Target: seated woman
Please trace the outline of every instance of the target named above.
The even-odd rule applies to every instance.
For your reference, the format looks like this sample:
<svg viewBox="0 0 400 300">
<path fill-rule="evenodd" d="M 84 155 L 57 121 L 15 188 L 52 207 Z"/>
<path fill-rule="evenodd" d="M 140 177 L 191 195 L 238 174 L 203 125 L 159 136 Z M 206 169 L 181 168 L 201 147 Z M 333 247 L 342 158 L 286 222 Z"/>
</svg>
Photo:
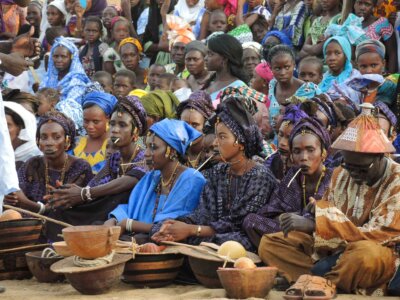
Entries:
<svg viewBox="0 0 400 300">
<path fill-rule="evenodd" d="M 89 225 L 99 221 L 102 222 L 107 221 L 109 212 L 116 208 L 120 203 L 126 203 L 132 190 L 140 179 L 144 176 L 147 170 L 144 159 L 144 151 L 138 142 L 139 136 L 141 136 L 147 131 L 146 120 L 146 114 L 142 105 L 137 97 L 128 96 L 120 98 L 111 115 L 110 126 L 110 136 L 111 147 L 109 147 L 110 153 L 105 165 L 87 185 L 83 188 L 77 185 L 64 185 L 62 189 L 58 189 L 53 192 L 53 204 L 55 208 L 65 208 L 72 207 L 72 209 L 63 210 L 57 209 L 55 217 L 71 224 L 78 225 Z M 59 227 L 54 227 L 54 231 L 61 230 Z"/>
<path fill-rule="evenodd" d="M 380 41 L 376 40 L 366 40 L 357 45 L 355 53 L 357 67 L 362 75 L 369 74 L 374 74 L 383 75 L 386 66 L 386 62 L 385 58 L 386 50 L 385 46 Z M 373 89 L 371 92 L 372 96 L 367 94 L 372 101 L 380 101 L 386 103 L 390 108 L 394 110 L 396 101 L 395 102 L 396 96 L 397 84 L 392 81 L 386 77 L 384 83 L 380 85 L 377 89 L 375 96 L 373 95 L 375 91 Z"/>
<path fill-rule="evenodd" d="M 184 121 L 198 131 L 203 134 L 203 130 L 207 121 L 214 115 L 214 108 L 212 105 L 211 99 L 209 95 L 203 91 L 198 91 L 191 94 L 188 100 L 182 102 L 177 108 L 177 116 L 180 120 Z M 187 151 L 187 155 L 188 157 L 187 162 L 187 166 L 193 168 L 197 168 L 206 160 L 204 150 L 210 145 L 205 145 L 204 135 L 193 142 L 189 147 Z"/>
<path fill-rule="evenodd" d="M 141 89 L 145 89 L 147 82 L 147 78 L 146 71 L 140 67 L 139 63 L 143 49 L 141 43 L 135 38 L 130 37 L 122 40 L 119 45 L 118 52 L 119 50 L 119 55 L 123 64 L 125 68 L 134 72 L 136 76 L 135 87 Z"/>
<path fill-rule="evenodd" d="M 77 129 L 82 131 L 83 125 L 83 120 L 81 104 L 85 89 L 90 80 L 86 75 L 79 58 L 79 52 L 76 46 L 70 41 L 63 37 L 59 37 L 55 41 L 51 49 L 47 73 L 40 85 L 40 88 L 53 88 L 59 90 L 61 94 L 60 99 L 55 108 L 60 111 L 73 120 Z"/>
<path fill-rule="evenodd" d="M 186 45 L 185 54 L 185 64 L 187 69 L 190 74 L 187 80 L 190 87 L 192 91 L 196 91 L 201 89 L 205 83 L 210 78 L 211 74 L 205 66 L 205 58 L 207 54 L 207 46 L 203 43 L 199 41 L 194 41 Z"/>
<path fill-rule="evenodd" d="M 87 133 L 87 136 L 81 136 L 71 154 L 87 161 L 91 165 L 93 173 L 96 174 L 102 169 L 105 164 L 105 151 L 108 135 L 108 122 L 117 100 L 113 95 L 102 92 L 93 91 L 85 95 L 82 102 L 83 112 L 84 127 Z"/>
<path fill-rule="evenodd" d="M 235 38 L 227 34 L 217 34 L 214 36 L 210 36 L 208 40 L 208 53 L 205 59 L 208 71 L 215 71 L 215 74 L 211 76 L 208 82 L 204 85 L 202 89 L 209 93 L 213 102 L 214 108 L 218 105 L 220 96 L 223 90 L 227 87 L 237 87 L 246 86 L 247 79 L 242 69 L 243 67 L 242 62 L 243 50 L 239 41 Z"/>
<path fill-rule="evenodd" d="M 11 141 L 14 151 L 16 165 L 17 169 L 26 161 L 32 157 L 39 155 L 41 155 L 41 153 L 37 146 L 35 137 L 36 133 L 36 121 L 35 116 L 21 105 L 15 102 L 5 101 L 4 103 L 6 119 Z"/>
<path fill-rule="evenodd" d="M 360 94 L 346 85 L 346 81 L 350 80 L 354 77 L 360 74 L 358 70 L 354 69 L 351 62 L 352 53 L 351 46 L 347 38 L 339 36 L 330 37 L 324 44 L 323 51 L 324 58 L 329 70 L 323 75 L 323 79 L 319 85 L 320 90 L 324 93 L 327 93 L 331 98 L 333 100 L 344 96 L 350 98 L 354 103 L 359 103 Z"/>
<path fill-rule="evenodd" d="M 289 139 L 295 125 L 299 121 L 304 118 L 308 118 L 308 115 L 296 105 L 292 105 L 286 106 L 284 114 L 278 128 L 279 128 L 277 137 L 278 141 L 278 150 L 273 154 L 265 160 L 265 166 L 270 169 L 273 174 L 278 181 L 281 181 L 285 176 L 289 169 L 292 167 L 293 163 L 291 156 L 289 144 Z"/>
<path fill-rule="evenodd" d="M 287 105 L 293 102 L 294 97 L 302 102 L 305 98 L 310 98 L 321 93 L 321 92 L 317 85 L 310 82 L 306 83 L 294 77 L 295 61 L 295 55 L 293 51 L 289 46 L 283 45 L 277 45 L 269 51 L 268 58 L 274 78 L 269 82 L 269 92 L 268 97 L 271 102 L 269 110 L 270 110 L 270 119 L 271 123 L 274 123 L 280 111 L 280 105 Z"/>
<path fill-rule="evenodd" d="M 318 120 L 311 118 L 302 118 L 294 127 L 290 135 L 289 144 L 293 159 L 294 167 L 290 169 L 274 192 L 269 202 L 255 214 L 249 214 L 243 222 L 243 227 L 253 244 L 258 248 L 262 235 L 281 231 L 279 217 L 281 214 L 291 212 L 301 215 L 306 213 L 305 208 L 311 199 L 321 199 L 329 185 L 332 173 L 332 169 L 327 169 L 324 165 L 324 161 L 327 157 L 327 152 L 330 146 L 330 138 L 328 133 Z M 301 173 L 297 174 L 300 167 Z"/>
<path fill-rule="evenodd" d="M 38 126 L 36 135 L 40 150 L 43 152 L 43 156 L 36 156 L 28 160 L 18 171 L 19 181 L 21 190 L 6 196 L 4 201 L 8 204 L 42 214 L 51 215 L 53 208 L 53 204 L 51 200 L 47 203 L 43 205 L 44 196 L 49 194 L 57 187 L 67 184 L 75 184 L 78 186 L 86 186 L 93 176 L 90 166 L 86 161 L 69 155 L 65 152 L 74 147 L 75 135 L 75 128 L 73 121 L 60 112 L 47 112 L 40 120 Z M 49 231 L 52 226 L 47 226 L 45 235 L 51 240 L 56 239 L 56 235 L 49 235 Z"/>
<path fill-rule="evenodd" d="M 220 154 L 223 162 L 204 172 L 207 183 L 203 191 L 200 204 L 194 213 L 176 220 L 168 220 L 162 224 L 156 224 L 152 229 L 153 239 L 158 242 L 163 240 L 184 241 L 191 244 L 198 244 L 202 241 L 208 241 L 220 244 L 229 240 L 235 240 L 239 242 L 248 250 L 256 250 L 242 229 L 243 219 L 250 213 L 254 213 L 267 203 L 277 183 L 270 171 L 263 166 L 254 162 L 251 158 L 262 150 L 262 140 L 261 135 L 252 117 L 241 102 L 245 99 L 232 97 L 225 100 L 217 110 L 216 136 Z"/>
<path fill-rule="evenodd" d="M 111 219 L 105 223 L 113 226 L 117 224 L 122 227 L 122 232 L 133 233 L 149 233 L 154 223 L 159 223 L 167 219 L 177 218 L 190 214 L 197 207 L 202 189 L 205 183 L 203 175 L 195 170 L 184 166 L 181 161 L 190 143 L 202 135 L 183 121 L 165 119 L 151 126 L 146 142 L 147 146 L 145 154 L 146 164 L 153 170 L 148 173 L 140 180 L 131 193 L 128 204 L 122 204 L 108 214 Z"/>
</svg>

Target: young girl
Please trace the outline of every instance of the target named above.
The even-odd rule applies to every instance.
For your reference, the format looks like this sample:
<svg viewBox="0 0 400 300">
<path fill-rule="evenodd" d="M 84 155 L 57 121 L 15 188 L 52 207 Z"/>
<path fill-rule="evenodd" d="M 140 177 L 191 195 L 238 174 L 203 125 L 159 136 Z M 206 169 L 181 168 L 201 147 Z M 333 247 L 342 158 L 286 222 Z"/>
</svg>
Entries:
<svg viewBox="0 0 400 300">
<path fill-rule="evenodd" d="M 324 33 L 327 28 L 330 24 L 336 24 L 340 17 L 340 0 L 329 0 L 325 1 L 321 1 L 322 15 L 318 17 L 313 21 L 308 34 L 306 37 L 306 40 L 298 56 L 301 58 L 311 55 L 315 56 L 322 57 L 322 52 L 323 43 L 326 39 Z"/>
<path fill-rule="evenodd" d="M 128 20 L 122 17 L 116 17 L 111 21 L 112 30 L 111 30 L 113 42 L 110 46 L 105 52 L 103 56 L 103 70 L 113 74 L 118 71 L 124 68 L 120 57 L 118 53 L 118 49 L 120 42 L 124 39 L 129 37 L 130 35 L 129 29 L 130 27 Z"/>
<path fill-rule="evenodd" d="M 273 74 L 270 67 L 268 63 L 264 62 L 263 62 L 259 64 L 258 64 L 254 70 L 253 76 L 250 83 L 251 87 L 252 88 L 259 92 L 264 93 L 262 94 L 268 95 L 269 91 L 269 84 L 270 82 L 273 78 Z"/>
<path fill-rule="evenodd" d="M 51 27 L 60 26 L 65 26 L 66 24 L 67 10 L 66 12 L 64 4 L 62 0 L 56 0 L 48 4 L 47 11 L 47 20 Z"/>
<path fill-rule="evenodd" d="M 363 28 L 368 38 L 382 41 L 387 49 L 387 53 L 386 57 L 388 64 L 387 66 L 390 73 L 396 73 L 397 69 L 396 58 L 396 38 L 394 34 L 393 27 L 386 18 L 382 17 L 378 18 L 374 16 L 373 11 L 377 4 L 377 0 L 356 0 L 354 4 L 354 10 L 355 14 L 359 17 L 363 17 L 364 19 L 362 23 Z"/>
<path fill-rule="evenodd" d="M 349 42 L 346 38 L 338 36 L 329 38 L 324 44 L 323 51 L 325 61 L 328 67 L 328 71 L 324 74 L 323 79 L 319 85 L 319 87 L 323 93 L 327 93 L 331 98 L 335 99 L 346 96 L 355 102 L 358 102 L 360 97 L 359 93 L 345 85 L 345 81 L 352 78 L 352 77 L 360 75 L 359 71 L 353 69 L 351 61 L 352 54 L 351 51 L 351 46 Z"/>
<path fill-rule="evenodd" d="M 322 60 L 314 56 L 309 56 L 304 58 L 299 62 L 298 67 L 298 78 L 303 81 L 306 82 L 311 82 L 317 85 L 320 83 L 323 77 L 323 64 Z"/>
<path fill-rule="evenodd" d="M 119 53 L 122 62 L 125 68 L 132 71 L 136 74 L 136 87 L 142 89 L 146 88 L 147 80 L 146 71 L 140 67 L 140 61 L 143 50 L 141 43 L 135 38 L 130 37 L 121 41 L 119 45 Z"/>
<path fill-rule="evenodd" d="M 81 137 L 76 146 L 72 151 L 72 154 L 87 161 L 91 166 L 94 174 L 98 173 L 104 165 L 106 157 L 106 147 L 108 135 L 108 122 L 117 100 L 114 96 L 103 92 L 91 92 L 85 96 L 82 102 L 83 111 L 84 127 L 87 133 L 87 136 Z"/>
<path fill-rule="evenodd" d="M 58 102 L 60 98 L 60 95 L 58 90 L 51 88 L 41 88 L 36 94 L 37 97 L 39 101 L 39 104 L 37 114 L 38 116 L 42 116 L 49 111 L 54 111 L 55 107 Z"/>
<path fill-rule="evenodd" d="M 103 29 L 102 23 L 99 17 L 91 16 L 85 19 L 84 28 L 84 37 L 86 41 L 86 45 L 81 48 L 79 56 L 86 74 L 90 77 L 97 71 L 102 71 L 103 56 L 108 47 L 107 43 L 101 43 L 100 39 L 102 35 Z"/>
<path fill-rule="evenodd" d="M 270 82 L 268 95 L 271 102 L 270 109 L 270 119 L 271 121 L 275 119 L 279 113 L 280 105 L 285 105 L 290 104 L 293 96 L 300 98 L 310 98 L 321 92 L 315 84 L 311 83 L 305 83 L 293 76 L 295 65 L 295 56 L 291 48 L 285 45 L 279 45 L 272 48 L 269 52 L 268 60 L 270 64 L 274 79 Z"/>
<path fill-rule="evenodd" d="M 107 44 L 111 44 L 112 42 L 112 35 L 111 31 L 112 29 L 111 22 L 113 18 L 118 16 L 119 14 L 119 12 L 116 7 L 112 6 L 107 6 L 105 10 L 103 11 L 102 16 L 102 22 L 107 31 L 107 36 L 106 40 Z"/>
</svg>

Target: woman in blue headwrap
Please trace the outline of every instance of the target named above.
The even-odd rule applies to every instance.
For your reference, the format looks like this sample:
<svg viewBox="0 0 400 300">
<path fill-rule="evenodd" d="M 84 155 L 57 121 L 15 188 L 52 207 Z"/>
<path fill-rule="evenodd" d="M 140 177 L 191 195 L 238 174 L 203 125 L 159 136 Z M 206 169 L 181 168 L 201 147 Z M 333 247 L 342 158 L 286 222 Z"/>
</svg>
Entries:
<svg viewBox="0 0 400 300">
<path fill-rule="evenodd" d="M 131 193 L 128 204 L 121 204 L 109 214 L 110 220 L 105 223 L 122 226 L 122 232 L 129 233 L 149 233 L 154 223 L 158 223 L 168 219 L 172 219 L 188 215 L 197 207 L 202 189 L 206 181 L 201 173 L 194 169 L 185 167 L 182 163 L 186 154 L 186 151 L 190 144 L 201 136 L 199 132 L 186 123 L 178 120 L 165 119 L 152 125 L 147 136 L 145 156 L 146 163 L 151 170 L 140 180 Z"/>
<path fill-rule="evenodd" d="M 105 164 L 107 139 L 108 135 L 108 122 L 115 105 L 116 105 L 117 101 L 116 97 L 107 93 L 98 91 L 94 91 L 85 95 L 82 102 L 83 112 L 83 118 L 84 122 L 83 125 L 88 135 L 80 138 L 75 148 L 73 149 L 72 154 L 87 161 L 91 165 L 93 173 L 97 174 Z"/>
<path fill-rule="evenodd" d="M 269 52 L 270 49 L 275 46 L 278 45 L 282 44 L 287 46 L 291 48 L 293 47 L 292 43 L 288 36 L 284 33 L 280 31 L 274 30 L 273 30 L 266 33 L 261 42 L 262 48 L 262 54 L 265 60 L 268 60 Z"/>
<path fill-rule="evenodd" d="M 56 104 L 56 109 L 64 113 L 73 120 L 77 129 L 81 130 L 83 126 L 82 99 L 87 85 L 91 80 L 87 77 L 79 58 L 79 52 L 76 46 L 66 38 L 60 37 L 55 40 L 50 53 L 49 62 L 47 73 L 40 85 L 40 88 L 53 88 L 58 90 L 61 92 L 60 101 Z"/>
<path fill-rule="evenodd" d="M 319 87 L 323 93 L 327 93 L 333 100 L 345 96 L 357 103 L 359 102 L 360 94 L 346 85 L 346 82 L 350 80 L 354 77 L 360 75 L 359 71 L 353 68 L 351 61 L 352 53 L 351 46 L 347 38 L 339 36 L 335 36 L 330 38 L 324 43 L 323 50 L 324 59 L 328 67 L 328 71 L 324 75 Z"/>
</svg>

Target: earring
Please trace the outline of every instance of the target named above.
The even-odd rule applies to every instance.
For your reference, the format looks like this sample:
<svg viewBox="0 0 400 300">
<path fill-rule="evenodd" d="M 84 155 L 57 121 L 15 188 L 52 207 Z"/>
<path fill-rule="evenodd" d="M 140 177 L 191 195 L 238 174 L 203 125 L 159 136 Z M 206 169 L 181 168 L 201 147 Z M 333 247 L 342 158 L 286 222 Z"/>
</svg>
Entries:
<svg viewBox="0 0 400 300">
<path fill-rule="evenodd" d="M 327 157 L 327 152 L 324 148 L 321 155 L 321 156 L 323 160 L 324 162 Z"/>
<path fill-rule="evenodd" d="M 239 145 L 238 144 L 238 140 L 235 140 L 234 145 L 235 146 Z"/>
<path fill-rule="evenodd" d="M 170 158 L 171 150 L 171 149 L 168 145 L 165 153 L 165 158 Z"/>
</svg>

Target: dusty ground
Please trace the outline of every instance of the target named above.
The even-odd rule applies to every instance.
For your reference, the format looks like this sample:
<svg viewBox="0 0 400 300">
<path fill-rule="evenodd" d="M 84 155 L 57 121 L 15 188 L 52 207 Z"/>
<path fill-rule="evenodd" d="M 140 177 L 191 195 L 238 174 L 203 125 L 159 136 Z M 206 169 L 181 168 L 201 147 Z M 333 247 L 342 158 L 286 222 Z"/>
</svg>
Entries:
<svg viewBox="0 0 400 300">
<path fill-rule="evenodd" d="M 0 295 L 0 300 L 17 300 L 21 299 L 25 300 L 72 299 L 92 299 L 101 300 L 105 299 L 110 300 L 128 299 L 137 300 L 141 299 L 145 300 L 170 299 L 184 300 L 191 299 L 226 299 L 224 289 L 207 289 L 201 286 L 184 286 L 172 285 L 165 288 L 155 289 L 136 289 L 131 286 L 121 282 L 116 286 L 107 294 L 93 296 L 81 295 L 67 283 L 47 284 L 39 283 L 34 279 L 29 280 L 16 281 L 1 281 L 0 285 L 6 287 L 6 292 Z M 267 298 L 270 300 L 282 300 L 282 292 L 271 291 Z M 364 299 L 367 297 L 348 295 L 340 295 L 335 299 L 340 300 Z M 400 298 L 384 298 L 387 299 L 400 299 Z M 379 299 L 370 297 L 369 299 Z"/>
</svg>

